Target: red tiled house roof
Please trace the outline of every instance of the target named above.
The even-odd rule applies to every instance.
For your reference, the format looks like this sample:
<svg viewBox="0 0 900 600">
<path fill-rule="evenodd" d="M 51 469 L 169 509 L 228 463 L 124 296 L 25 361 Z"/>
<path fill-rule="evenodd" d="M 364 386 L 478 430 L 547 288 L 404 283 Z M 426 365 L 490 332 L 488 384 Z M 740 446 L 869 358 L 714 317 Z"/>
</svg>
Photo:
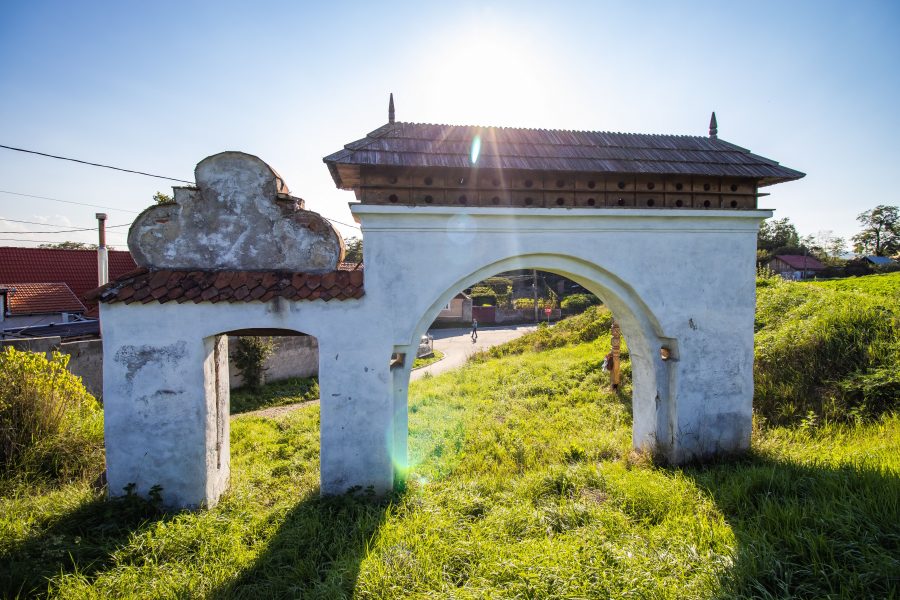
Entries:
<svg viewBox="0 0 900 600">
<path fill-rule="evenodd" d="M 270 271 L 266 272 L 246 271 L 192 271 L 140 269 L 89 293 L 85 299 L 107 303 L 123 302 L 127 304 L 156 302 L 163 303 L 170 301 L 200 303 L 267 301 L 275 297 L 280 297 L 289 300 L 336 300 L 357 299 L 363 296 L 363 270 L 335 271 L 322 274 L 313 274 Z"/>
<path fill-rule="evenodd" d="M 812 256 L 794 255 L 776 255 L 774 258 L 780 260 L 792 268 L 799 270 L 823 270 L 826 268 L 822 263 Z"/>
<path fill-rule="evenodd" d="M 85 306 L 65 283 L 0 283 L 0 289 L 5 289 L 12 293 L 7 293 L 9 313 L 13 316 L 40 315 L 66 312 L 81 313 L 87 311 Z"/>
<path fill-rule="evenodd" d="M 97 268 L 97 250 L 75 250 L 11 247 L 0 247 L 0 280 L 11 284 L 22 283 L 65 283 L 77 298 L 83 298 L 85 293 L 98 287 Z M 110 281 L 134 270 L 137 266 L 128 251 L 108 250 Z M 96 301 L 87 301 L 88 314 L 96 314 Z"/>
</svg>

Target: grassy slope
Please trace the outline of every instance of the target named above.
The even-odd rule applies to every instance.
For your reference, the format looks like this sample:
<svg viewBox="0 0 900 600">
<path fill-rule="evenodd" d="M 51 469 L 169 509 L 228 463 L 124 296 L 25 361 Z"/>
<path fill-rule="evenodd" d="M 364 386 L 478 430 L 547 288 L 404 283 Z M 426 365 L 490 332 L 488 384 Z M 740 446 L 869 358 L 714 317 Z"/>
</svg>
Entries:
<svg viewBox="0 0 900 600">
<path fill-rule="evenodd" d="M 28 487 L 0 499 L 0 592 L 44 589 L 51 578 L 51 595 L 61 597 L 339 597 L 352 594 L 360 598 L 635 597 L 676 598 L 744 597 L 897 598 L 900 564 L 900 416 L 884 416 L 866 424 L 766 429 L 755 434 L 754 453 L 742 462 L 681 469 L 656 469 L 630 452 L 630 409 L 626 400 L 605 391 L 606 376 L 599 368 L 609 343 L 597 341 L 470 364 L 460 371 L 413 383 L 410 398 L 410 451 L 413 463 L 408 489 L 385 504 L 361 498 L 318 499 L 318 407 L 312 404 L 276 421 L 240 416 L 232 426 L 233 485 L 218 506 L 209 511 L 163 515 L 143 503 L 107 502 L 83 483 L 57 490 Z M 536 334 L 544 347 L 557 345 L 552 331 Z M 564 335 L 569 342 L 583 337 L 578 326 Z"/>
</svg>

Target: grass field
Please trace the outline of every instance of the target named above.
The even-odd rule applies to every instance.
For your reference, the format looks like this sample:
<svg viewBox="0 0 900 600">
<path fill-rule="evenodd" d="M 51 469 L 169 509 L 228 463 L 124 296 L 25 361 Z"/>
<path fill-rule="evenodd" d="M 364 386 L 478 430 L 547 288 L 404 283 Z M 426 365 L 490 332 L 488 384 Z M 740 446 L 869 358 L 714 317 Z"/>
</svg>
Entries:
<svg viewBox="0 0 900 600">
<path fill-rule="evenodd" d="M 630 450 L 630 389 L 612 395 L 600 366 L 608 347 L 605 316 L 594 312 L 594 318 L 543 331 L 446 374 L 410 385 L 410 453 L 413 463 L 407 487 L 383 501 L 361 496 L 322 499 L 318 495 L 318 405 L 308 405 L 278 420 L 239 415 L 232 422 L 232 485 L 215 509 L 165 514 L 151 501 L 129 498 L 109 501 L 85 479 L 62 485 L 32 481 L 9 482 L 0 501 L 0 593 L 70 598 L 342 598 L 899 598 L 900 591 L 900 419 L 892 409 L 846 421 L 805 418 L 788 426 L 756 427 L 752 452 L 741 461 L 682 468 L 660 468 Z M 800 287 L 779 294 L 805 294 Z M 759 330 L 777 326 L 768 319 Z"/>
</svg>

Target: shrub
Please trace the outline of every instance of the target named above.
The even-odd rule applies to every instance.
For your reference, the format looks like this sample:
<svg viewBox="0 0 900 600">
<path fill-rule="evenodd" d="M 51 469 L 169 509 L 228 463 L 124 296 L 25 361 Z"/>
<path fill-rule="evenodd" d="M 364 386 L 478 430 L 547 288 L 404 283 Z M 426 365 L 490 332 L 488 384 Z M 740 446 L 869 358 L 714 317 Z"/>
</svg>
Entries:
<svg viewBox="0 0 900 600">
<path fill-rule="evenodd" d="M 97 400 L 86 391 L 80 379 L 67 371 L 69 356 L 54 352 L 49 360 L 42 354 L 20 351 L 8 346 L 0 355 L 0 461 L 4 476 L 14 474 L 27 477 L 37 475 L 67 480 L 99 473 L 102 463 L 103 431 L 103 414 Z"/>
<path fill-rule="evenodd" d="M 530 298 L 519 298 L 514 300 L 514 308 L 519 309 L 534 309 L 534 299 Z"/>
<path fill-rule="evenodd" d="M 240 336 L 237 342 L 237 347 L 234 354 L 234 361 L 243 378 L 245 385 L 251 389 L 256 390 L 260 389 L 264 382 L 264 376 L 266 369 L 264 365 L 266 360 L 272 353 L 275 348 L 271 338 L 258 336 Z"/>
<path fill-rule="evenodd" d="M 592 294 L 573 294 L 564 298 L 561 303 L 560 306 L 563 310 L 575 313 L 581 313 L 589 307 L 600 303 L 599 298 L 598 298 Z"/>
</svg>

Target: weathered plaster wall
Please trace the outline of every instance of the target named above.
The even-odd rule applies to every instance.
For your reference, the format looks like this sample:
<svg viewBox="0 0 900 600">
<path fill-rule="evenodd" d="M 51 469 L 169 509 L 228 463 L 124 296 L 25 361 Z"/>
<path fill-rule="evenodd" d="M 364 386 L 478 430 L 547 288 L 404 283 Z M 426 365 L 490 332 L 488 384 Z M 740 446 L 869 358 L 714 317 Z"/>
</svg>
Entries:
<svg viewBox="0 0 900 600">
<path fill-rule="evenodd" d="M 227 447 L 228 432 L 217 428 L 215 380 L 213 335 L 239 328 L 280 328 L 315 335 L 319 343 L 321 472 L 323 493 L 338 493 L 358 485 L 385 492 L 407 465 L 407 393 L 411 360 L 391 371 L 388 362 L 392 351 L 413 356 L 421 335 L 454 295 L 485 277 L 513 269 L 538 268 L 562 274 L 599 296 L 613 310 L 629 342 L 634 376 L 634 445 L 654 447 L 674 461 L 746 448 L 750 439 L 756 230 L 769 211 L 703 211 L 607 209 L 511 209 L 353 205 L 365 236 L 365 296 L 359 301 L 191 304 L 103 304 L 107 448 L 110 488 L 115 492 L 132 480 L 144 494 L 153 484 L 162 484 L 167 503 L 186 506 L 215 502 L 227 479 L 227 467 L 212 467 L 216 446 Z M 671 349 L 672 360 L 660 359 L 662 345 Z M 434 257 L 440 257 L 441 269 L 434 269 Z"/>
<path fill-rule="evenodd" d="M 265 381 L 274 382 L 296 377 L 309 377 L 317 375 L 319 362 L 318 343 L 315 337 L 305 336 L 276 336 L 272 338 L 274 347 L 272 353 L 265 361 Z M 241 387 L 244 383 L 243 378 L 234 363 L 234 353 L 237 337 L 230 337 L 228 345 L 229 351 L 229 383 L 232 388 Z"/>
<path fill-rule="evenodd" d="M 128 246 L 137 264 L 148 268 L 212 270 L 218 269 L 281 270 L 315 273 L 335 270 L 344 253 L 342 238 L 328 221 L 316 213 L 302 209 L 303 200 L 290 196 L 285 183 L 270 166 L 255 156 L 239 152 L 224 152 L 204 159 L 195 168 L 196 188 L 175 188 L 175 203 L 151 207 L 136 218 L 128 233 Z"/>
</svg>

